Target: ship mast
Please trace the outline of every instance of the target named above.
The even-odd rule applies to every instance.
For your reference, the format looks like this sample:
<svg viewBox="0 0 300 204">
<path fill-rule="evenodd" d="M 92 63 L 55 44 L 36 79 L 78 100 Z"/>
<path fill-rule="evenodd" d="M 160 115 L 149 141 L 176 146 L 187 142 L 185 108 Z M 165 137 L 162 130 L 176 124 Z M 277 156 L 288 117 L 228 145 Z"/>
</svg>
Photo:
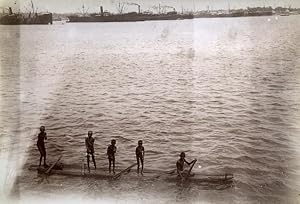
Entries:
<svg viewBox="0 0 300 204">
<path fill-rule="evenodd" d="M 31 0 L 31 4 L 33 15 L 35 13 L 33 1 Z"/>
<path fill-rule="evenodd" d="M 84 17 L 87 13 L 89 9 L 89 8 L 85 10 L 85 7 L 83 3 L 82 8 L 82 13 Z M 81 10 L 79 9 L 78 9 L 79 11 Z"/>
</svg>

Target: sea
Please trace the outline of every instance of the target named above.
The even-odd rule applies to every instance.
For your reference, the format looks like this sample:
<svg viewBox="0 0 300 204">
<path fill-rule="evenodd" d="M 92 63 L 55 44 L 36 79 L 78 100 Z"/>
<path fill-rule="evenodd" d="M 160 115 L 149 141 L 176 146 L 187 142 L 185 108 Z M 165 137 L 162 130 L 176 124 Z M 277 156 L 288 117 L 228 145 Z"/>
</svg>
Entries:
<svg viewBox="0 0 300 204">
<path fill-rule="evenodd" d="M 1 151 L 0 186 L 2 203 L 185 203 L 300 203 L 300 15 L 284 16 L 197 19 L 166 21 L 87 23 L 76 23 L 56 22 L 52 25 L 40 25 L 0 26 L 0 108 Z M 198 159 L 192 171 L 196 174 L 234 174 L 233 184 L 224 189 L 207 183 L 187 182 L 170 182 L 160 178 L 156 179 L 125 175 L 116 180 L 51 175 L 46 177 L 27 169 L 32 165 L 38 165 L 40 156 L 36 143 L 40 125 L 45 125 L 48 138 L 46 142 L 47 162 L 51 165 L 62 154 L 61 164 L 82 166 L 86 159 L 85 138 L 91 129 L 95 141 L 95 157 L 98 168 L 108 168 L 106 149 L 112 139 L 116 139 L 116 174 L 136 162 L 135 151 L 138 140 L 142 140 L 145 151 L 145 168 L 166 171 L 174 169 L 180 153 L 185 152 L 187 161 Z"/>
</svg>

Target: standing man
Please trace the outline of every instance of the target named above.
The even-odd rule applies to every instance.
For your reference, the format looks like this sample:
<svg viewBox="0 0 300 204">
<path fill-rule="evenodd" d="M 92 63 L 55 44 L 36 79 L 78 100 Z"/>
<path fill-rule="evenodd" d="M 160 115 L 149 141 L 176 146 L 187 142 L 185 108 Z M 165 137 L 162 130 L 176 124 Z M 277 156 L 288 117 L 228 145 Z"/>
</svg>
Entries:
<svg viewBox="0 0 300 204">
<path fill-rule="evenodd" d="M 111 173 L 111 164 L 113 164 L 113 173 L 115 173 L 115 154 L 117 150 L 117 147 L 115 146 L 116 142 L 116 140 L 114 139 L 111 140 L 111 145 L 108 146 L 107 150 L 107 154 L 109 162 L 109 173 Z"/>
<path fill-rule="evenodd" d="M 38 135 L 37 147 L 38 147 L 40 154 L 40 159 L 39 166 L 41 166 L 42 159 L 44 156 L 44 167 L 49 167 L 46 163 L 46 150 L 44 140 L 47 140 L 47 135 L 45 131 L 45 126 L 41 126 L 40 129 L 40 133 Z"/>
<path fill-rule="evenodd" d="M 90 155 L 92 155 L 92 159 L 94 164 L 95 170 L 96 168 L 96 164 L 94 156 L 94 138 L 92 137 L 93 133 L 92 131 L 88 131 L 88 137 L 85 138 L 85 143 L 87 151 L 87 162 L 89 172 L 90 170 L 89 162 L 90 160 Z"/>
</svg>

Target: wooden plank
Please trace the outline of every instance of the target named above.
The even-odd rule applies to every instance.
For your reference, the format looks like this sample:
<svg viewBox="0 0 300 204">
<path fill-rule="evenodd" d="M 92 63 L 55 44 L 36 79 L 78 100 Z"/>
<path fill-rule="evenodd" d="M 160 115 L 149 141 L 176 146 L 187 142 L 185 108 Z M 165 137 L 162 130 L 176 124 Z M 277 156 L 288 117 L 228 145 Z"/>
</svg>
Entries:
<svg viewBox="0 0 300 204">
<path fill-rule="evenodd" d="M 110 175 L 107 171 L 103 171 L 99 172 L 100 171 L 89 173 L 91 174 L 84 174 L 83 176 L 80 169 L 70 169 L 58 170 L 52 169 L 51 172 L 53 174 L 68 176 L 73 177 L 88 177 L 98 179 L 115 179 L 121 176 L 121 172 L 126 173 L 127 172 L 129 167 L 118 173 L 119 174 L 115 176 L 111 174 Z M 206 175 L 196 174 L 195 175 L 188 178 L 187 182 L 202 183 L 232 183 L 233 181 L 233 176 L 234 175 L 230 174 Z M 142 177 L 136 177 L 137 173 L 130 174 L 128 175 L 128 179 L 147 179 L 152 180 L 156 178 L 160 178 L 160 179 L 172 182 L 180 181 L 182 179 L 176 175 L 172 174 L 176 170 L 172 170 L 168 172 L 167 173 L 166 171 L 164 175 L 153 175 L 153 173 L 144 173 Z M 36 168 L 35 168 L 31 170 L 36 170 Z M 40 173 L 44 173 L 44 170 L 43 172 Z"/>
<path fill-rule="evenodd" d="M 175 173 L 176 171 L 176 169 L 171 170 L 166 172 L 163 172 L 155 176 L 152 177 L 155 178 L 157 178 L 155 179 L 159 178 L 164 175 L 170 175 Z"/>
<path fill-rule="evenodd" d="M 136 163 L 119 172 L 116 176 L 108 173 L 107 168 L 101 170 L 97 169 L 99 171 L 91 172 L 90 174 L 86 174 L 82 173 L 82 169 L 80 168 L 70 166 L 61 170 L 57 170 L 53 169 L 53 168 L 57 163 L 61 157 L 48 169 L 41 169 L 34 165 L 30 166 L 28 170 L 39 170 L 39 173 L 46 173 L 46 172 L 59 175 L 71 176 L 80 177 L 89 177 L 97 179 L 116 179 L 127 172 L 132 168 L 137 165 Z M 188 178 L 187 181 L 198 183 L 215 183 L 219 184 L 228 183 L 232 183 L 233 181 L 234 175 L 229 173 L 219 174 L 196 174 Z M 149 179 L 151 180 L 155 178 L 160 178 L 167 181 L 179 181 L 181 178 L 173 174 L 177 171 L 174 169 L 169 171 L 153 170 L 145 170 L 142 177 L 140 177 L 134 172 L 128 175 L 128 179 Z M 52 167 L 52 170 L 50 168 Z"/>
</svg>

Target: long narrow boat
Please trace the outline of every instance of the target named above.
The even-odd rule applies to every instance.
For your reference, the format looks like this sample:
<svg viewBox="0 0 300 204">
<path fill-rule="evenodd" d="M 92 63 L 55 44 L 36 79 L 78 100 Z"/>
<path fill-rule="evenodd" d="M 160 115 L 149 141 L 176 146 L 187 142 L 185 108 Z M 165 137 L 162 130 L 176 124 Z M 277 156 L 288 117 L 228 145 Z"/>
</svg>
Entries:
<svg viewBox="0 0 300 204">
<path fill-rule="evenodd" d="M 107 169 L 101 168 L 94 170 L 92 167 L 89 172 L 87 169 L 72 165 L 66 165 L 62 170 L 52 169 L 51 174 L 80 177 L 90 177 L 100 179 L 111 179 L 115 178 L 115 174 L 110 174 Z M 162 179 L 168 181 L 176 182 L 181 180 L 177 175 L 175 170 L 169 171 L 164 171 L 149 169 L 145 169 L 142 175 L 136 173 L 136 170 L 132 170 L 129 172 L 130 168 L 127 173 L 125 171 L 123 178 L 136 178 L 149 180 Z M 232 183 L 234 178 L 233 174 L 226 174 L 228 173 L 220 174 L 214 174 L 210 175 L 200 174 L 197 173 L 185 179 L 188 181 L 198 183 L 203 183 L 224 184 L 228 184 Z M 36 165 L 32 165 L 27 169 L 31 170 L 36 171 L 41 174 L 45 173 L 47 169 L 40 167 Z"/>
</svg>

